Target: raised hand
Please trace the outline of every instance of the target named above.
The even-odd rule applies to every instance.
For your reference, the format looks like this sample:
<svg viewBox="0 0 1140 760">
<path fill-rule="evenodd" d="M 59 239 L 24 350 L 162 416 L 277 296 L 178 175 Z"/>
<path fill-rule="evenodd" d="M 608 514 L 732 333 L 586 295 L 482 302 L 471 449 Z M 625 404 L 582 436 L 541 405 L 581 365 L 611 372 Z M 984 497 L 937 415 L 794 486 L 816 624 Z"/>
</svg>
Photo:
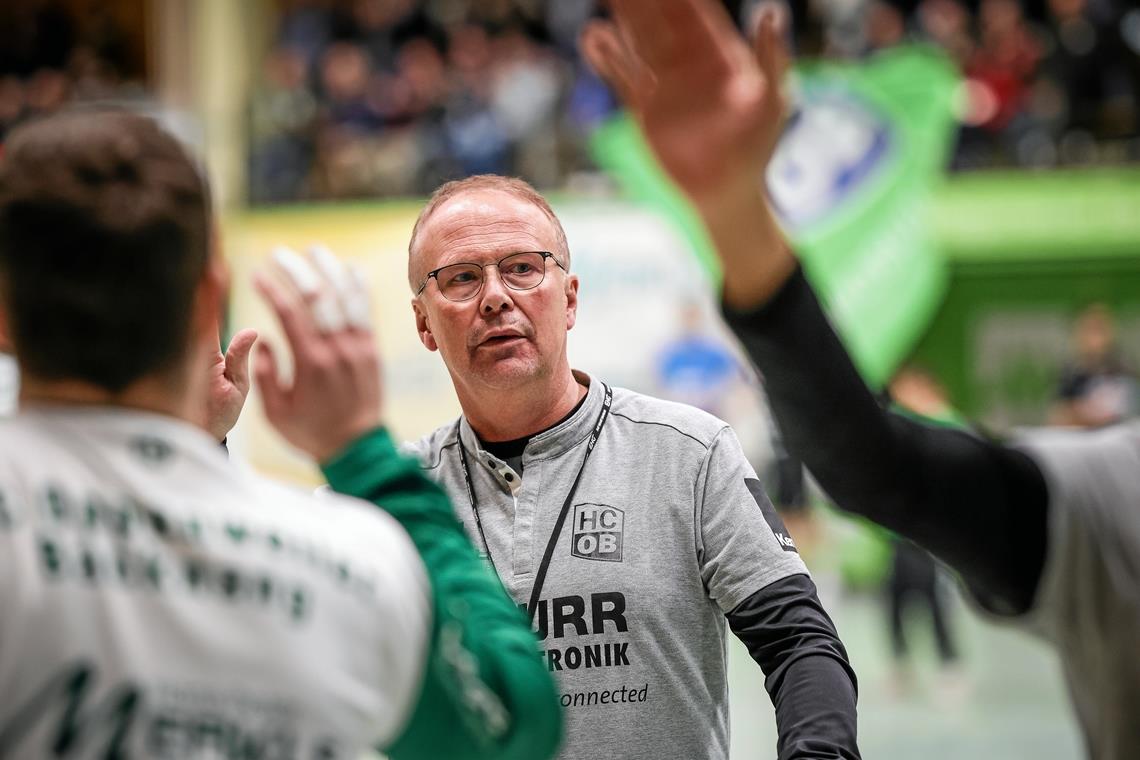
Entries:
<svg viewBox="0 0 1140 760">
<path fill-rule="evenodd" d="M 233 337 L 225 354 L 217 350 L 211 360 L 209 384 L 209 394 L 205 426 L 207 431 L 219 441 L 223 441 L 238 420 L 250 387 L 249 360 L 250 351 L 258 336 L 253 329 L 243 329 Z"/>
<path fill-rule="evenodd" d="M 254 285 L 276 314 L 293 355 L 292 381 L 282 381 L 272 349 L 264 343 L 259 345 L 254 368 L 267 419 L 288 442 L 325 463 L 350 442 L 381 424 L 381 381 L 366 285 L 359 273 L 340 262 L 330 251 L 319 247 L 310 250 L 307 258 L 285 248 L 276 250 L 270 273 L 256 273 Z"/>
<path fill-rule="evenodd" d="M 737 31 L 721 4 L 710 0 L 612 0 L 615 22 L 597 21 L 586 28 L 581 41 L 584 54 L 602 77 L 611 83 L 639 123 L 647 139 L 665 169 L 698 206 L 761 182 L 783 126 L 785 104 L 780 87 L 787 67 L 787 56 L 772 12 L 764 17 L 754 45 L 750 47 Z"/>
<path fill-rule="evenodd" d="M 625 101 L 663 167 L 693 203 L 709 231 L 724 269 L 723 296 L 726 303 L 737 308 L 752 308 L 767 300 L 794 271 L 796 264 L 767 201 L 762 179 L 782 131 L 785 106 L 780 87 L 789 61 L 772 13 L 762 20 L 755 45 L 750 47 L 736 30 L 724 9 L 714 0 L 611 0 L 614 22 L 596 21 L 583 32 L 581 44 L 584 55 Z"/>
</svg>

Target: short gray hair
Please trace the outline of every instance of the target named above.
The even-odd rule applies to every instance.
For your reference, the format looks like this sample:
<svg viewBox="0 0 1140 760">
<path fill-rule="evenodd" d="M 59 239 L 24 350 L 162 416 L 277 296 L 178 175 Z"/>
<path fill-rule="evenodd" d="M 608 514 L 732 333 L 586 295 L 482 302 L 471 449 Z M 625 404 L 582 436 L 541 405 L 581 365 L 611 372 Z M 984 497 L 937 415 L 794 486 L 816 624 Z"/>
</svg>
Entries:
<svg viewBox="0 0 1140 760">
<path fill-rule="evenodd" d="M 530 184 L 519 178 L 490 174 L 484 174 L 447 182 L 439 187 L 430 197 L 416 220 L 409 243 L 408 276 L 410 286 L 415 290 L 418 285 L 414 280 L 415 274 L 411 268 L 419 235 L 427 220 L 443 205 L 450 200 L 464 193 L 482 190 L 496 190 L 516 197 L 533 205 L 543 212 L 552 222 L 556 235 L 556 250 L 551 252 L 557 254 L 563 259 L 562 263 L 568 269 L 570 265 L 570 254 L 567 239 L 562 224 L 545 198 Z"/>
</svg>

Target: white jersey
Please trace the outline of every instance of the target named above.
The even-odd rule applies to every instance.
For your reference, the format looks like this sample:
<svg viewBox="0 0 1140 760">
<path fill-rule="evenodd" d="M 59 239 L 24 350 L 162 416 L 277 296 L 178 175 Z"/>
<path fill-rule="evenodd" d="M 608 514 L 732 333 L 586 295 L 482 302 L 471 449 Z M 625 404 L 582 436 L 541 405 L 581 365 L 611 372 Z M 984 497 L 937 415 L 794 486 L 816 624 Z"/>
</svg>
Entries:
<svg viewBox="0 0 1140 760">
<path fill-rule="evenodd" d="M 409 537 L 393 519 L 371 505 L 343 497 L 316 498 L 240 471 L 205 433 L 172 418 L 123 410 L 40 408 L 0 422 L 0 757 L 13 760 L 40 758 L 251 758 L 308 760 L 358 757 L 363 748 L 387 744 L 401 731 L 419 693 L 431 624 L 430 591 L 425 569 Z"/>
</svg>

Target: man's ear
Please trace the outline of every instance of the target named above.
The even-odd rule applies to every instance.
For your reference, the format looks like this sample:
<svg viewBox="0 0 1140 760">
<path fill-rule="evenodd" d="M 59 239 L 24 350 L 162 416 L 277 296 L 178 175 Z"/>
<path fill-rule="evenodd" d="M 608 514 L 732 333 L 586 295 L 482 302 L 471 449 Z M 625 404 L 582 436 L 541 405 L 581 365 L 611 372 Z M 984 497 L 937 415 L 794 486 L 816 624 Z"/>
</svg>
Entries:
<svg viewBox="0 0 1140 760">
<path fill-rule="evenodd" d="M 569 330 L 573 328 L 576 322 L 576 315 L 578 303 L 579 279 L 576 274 L 571 274 L 566 277 L 567 320 L 565 329 Z"/>
<path fill-rule="evenodd" d="M 415 317 L 417 332 L 423 345 L 430 351 L 438 351 L 438 345 L 430 328 L 426 312 L 417 297 L 413 297 L 411 303 Z"/>
<path fill-rule="evenodd" d="M 230 273 L 222 251 L 220 230 L 215 222 L 209 230 L 209 249 L 205 268 L 195 291 L 192 318 L 192 328 L 195 338 L 200 337 L 216 346 L 219 338 L 219 325 L 225 324 L 228 314 L 230 287 Z"/>
<path fill-rule="evenodd" d="M 218 337 L 218 325 L 224 323 L 228 302 L 230 279 L 228 268 L 223 258 L 219 255 L 211 255 L 208 261 L 196 291 L 195 300 L 194 326 L 196 333 L 215 343 Z"/>
<path fill-rule="evenodd" d="M 3 302 L 0 302 L 0 353 L 13 353 L 13 348 L 10 337 L 9 319 L 6 306 Z"/>
</svg>

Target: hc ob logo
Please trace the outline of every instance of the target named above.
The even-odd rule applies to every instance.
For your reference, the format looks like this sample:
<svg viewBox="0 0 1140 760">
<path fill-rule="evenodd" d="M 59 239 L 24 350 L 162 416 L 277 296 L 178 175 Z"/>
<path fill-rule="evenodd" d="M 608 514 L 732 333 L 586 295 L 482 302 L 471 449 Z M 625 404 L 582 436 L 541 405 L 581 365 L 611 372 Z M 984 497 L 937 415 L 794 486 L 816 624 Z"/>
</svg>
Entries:
<svg viewBox="0 0 1140 760">
<path fill-rule="evenodd" d="M 575 505 L 573 519 L 572 555 L 584 559 L 621 562 L 622 558 L 624 515 L 622 510 L 608 505 L 585 503 Z"/>
</svg>

